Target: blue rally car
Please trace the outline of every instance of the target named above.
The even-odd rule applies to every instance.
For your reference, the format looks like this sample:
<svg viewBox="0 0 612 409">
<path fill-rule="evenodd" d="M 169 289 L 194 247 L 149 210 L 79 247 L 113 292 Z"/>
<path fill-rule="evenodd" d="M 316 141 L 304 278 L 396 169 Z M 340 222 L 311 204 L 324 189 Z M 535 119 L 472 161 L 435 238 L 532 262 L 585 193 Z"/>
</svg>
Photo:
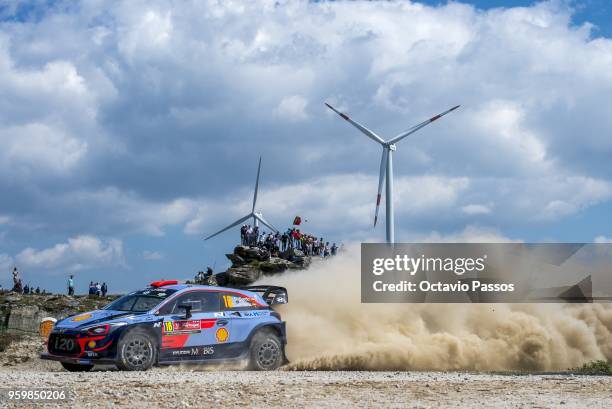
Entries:
<svg viewBox="0 0 612 409">
<path fill-rule="evenodd" d="M 97 364 L 112 364 L 123 370 L 146 370 L 155 365 L 237 361 L 247 360 L 250 370 L 274 370 L 286 362 L 285 352 L 286 336 L 285 323 L 279 314 L 270 307 L 275 304 L 284 304 L 288 301 L 286 288 L 270 286 L 247 287 L 240 289 L 184 284 L 173 281 L 154 281 L 149 288 L 133 292 L 110 303 L 103 309 L 80 314 L 66 318 L 56 323 L 47 340 L 47 352 L 42 354 L 40 358 L 59 361 L 67 371 L 89 371 Z"/>
</svg>

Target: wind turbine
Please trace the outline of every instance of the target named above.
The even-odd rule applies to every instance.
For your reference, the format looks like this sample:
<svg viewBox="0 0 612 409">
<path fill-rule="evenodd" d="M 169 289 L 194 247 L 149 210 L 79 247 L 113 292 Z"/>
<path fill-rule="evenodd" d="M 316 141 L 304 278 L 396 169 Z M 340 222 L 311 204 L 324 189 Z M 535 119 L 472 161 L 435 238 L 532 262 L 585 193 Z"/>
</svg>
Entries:
<svg viewBox="0 0 612 409">
<path fill-rule="evenodd" d="M 258 222 L 260 222 L 264 225 L 276 232 L 279 231 L 264 219 L 261 212 L 256 212 L 255 210 L 257 199 L 260 174 L 261 166 L 261 156 L 259 162 L 256 181 L 251 212 L 247 215 L 241 218 L 219 231 L 205 238 L 207 240 L 220 234 L 231 228 L 240 224 L 246 221 L 252 217 L 254 226 L 258 226 Z"/>
<path fill-rule="evenodd" d="M 392 162 L 393 154 L 396 150 L 396 143 L 408 136 L 456 109 L 461 105 L 456 106 L 414 126 L 399 134 L 390 140 L 386 141 L 369 129 L 353 120 L 347 115 L 337 110 L 326 102 L 325 105 L 358 129 L 367 136 L 382 146 L 382 155 L 380 167 L 380 171 L 375 213 L 374 226 L 376 226 L 378 216 L 383 180 L 386 180 L 386 241 L 389 243 L 395 243 L 394 230 L 393 188 L 393 171 Z"/>
</svg>

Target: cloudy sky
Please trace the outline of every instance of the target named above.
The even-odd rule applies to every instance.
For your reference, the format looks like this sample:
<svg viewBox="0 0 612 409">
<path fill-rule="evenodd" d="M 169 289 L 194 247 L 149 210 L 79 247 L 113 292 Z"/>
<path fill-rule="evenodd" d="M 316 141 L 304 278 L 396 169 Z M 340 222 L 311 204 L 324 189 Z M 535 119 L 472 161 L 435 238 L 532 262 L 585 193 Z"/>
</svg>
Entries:
<svg viewBox="0 0 612 409">
<path fill-rule="evenodd" d="M 204 1 L 0 1 L 0 283 L 9 287 L 9 269 L 17 264 L 27 283 L 62 291 L 67 273 L 76 273 L 81 293 L 90 280 L 108 281 L 111 291 L 127 290 L 159 278 L 187 278 L 209 264 L 220 270 L 239 234 L 231 231 L 205 243 L 202 238 L 249 211 L 258 157 L 263 156 L 259 208 L 273 225 L 287 227 L 296 214 L 307 220 L 304 229 L 338 242 L 384 240 L 384 222 L 372 229 L 380 148 L 323 106 L 326 100 L 387 138 L 458 103 L 462 108 L 399 143 L 395 159 L 397 241 L 507 238 L 528 241 L 604 242 L 612 237 L 612 132 L 612 7 L 605 1 L 368 2 Z"/>
</svg>

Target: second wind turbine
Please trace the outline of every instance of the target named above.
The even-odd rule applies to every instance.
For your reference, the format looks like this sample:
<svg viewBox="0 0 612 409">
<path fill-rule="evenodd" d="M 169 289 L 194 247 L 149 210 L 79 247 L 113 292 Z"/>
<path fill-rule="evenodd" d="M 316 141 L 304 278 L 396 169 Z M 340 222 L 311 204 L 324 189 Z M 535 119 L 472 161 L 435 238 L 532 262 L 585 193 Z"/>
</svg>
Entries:
<svg viewBox="0 0 612 409">
<path fill-rule="evenodd" d="M 372 131 L 360 124 L 354 121 L 347 115 L 337 110 L 329 104 L 325 103 L 326 106 L 335 112 L 348 122 L 354 126 L 367 136 L 382 146 L 382 154 L 379 179 L 374 222 L 374 226 L 376 226 L 381 196 L 383 180 L 386 180 L 386 241 L 389 243 L 395 243 L 394 228 L 393 189 L 393 173 L 392 160 L 393 154 L 396 150 L 396 143 L 411 134 L 417 131 L 447 114 L 460 107 L 460 105 L 456 106 L 414 126 L 399 134 L 390 140 L 386 141 Z"/>
</svg>

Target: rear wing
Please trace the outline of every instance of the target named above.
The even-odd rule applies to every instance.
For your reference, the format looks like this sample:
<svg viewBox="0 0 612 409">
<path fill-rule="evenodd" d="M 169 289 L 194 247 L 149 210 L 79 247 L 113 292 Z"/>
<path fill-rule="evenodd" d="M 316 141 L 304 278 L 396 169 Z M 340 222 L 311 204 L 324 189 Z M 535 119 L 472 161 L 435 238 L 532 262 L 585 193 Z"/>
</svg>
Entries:
<svg viewBox="0 0 612 409">
<path fill-rule="evenodd" d="M 277 286 L 259 285 L 261 286 L 250 286 L 242 287 L 241 289 L 248 291 L 254 292 L 260 294 L 267 304 L 270 305 L 284 304 L 288 303 L 288 296 L 286 288 Z"/>
</svg>

